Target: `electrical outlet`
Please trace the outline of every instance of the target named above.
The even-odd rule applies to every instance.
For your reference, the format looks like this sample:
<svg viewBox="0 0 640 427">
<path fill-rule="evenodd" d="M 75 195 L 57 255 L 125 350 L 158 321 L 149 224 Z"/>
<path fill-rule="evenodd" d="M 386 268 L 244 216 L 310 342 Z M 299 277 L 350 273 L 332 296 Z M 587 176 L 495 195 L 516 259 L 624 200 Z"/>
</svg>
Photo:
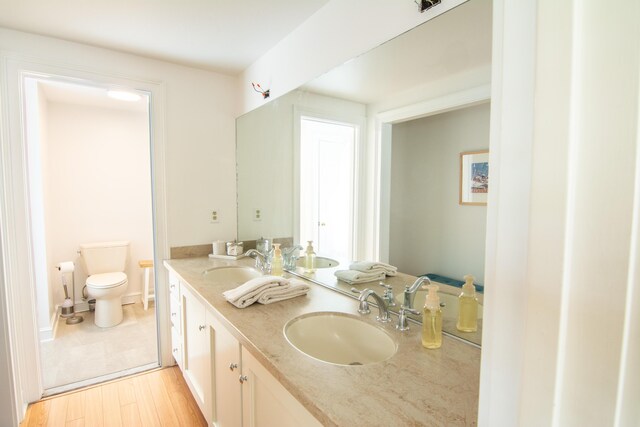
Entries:
<svg viewBox="0 0 640 427">
<path fill-rule="evenodd" d="M 219 222 L 219 213 L 216 209 L 212 209 L 210 215 L 210 221 L 211 223 L 215 223 Z"/>
<path fill-rule="evenodd" d="M 261 209 L 257 208 L 254 208 L 253 219 L 255 221 L 261 221 L 262 217 L 262 214 Z"/>
</svg>

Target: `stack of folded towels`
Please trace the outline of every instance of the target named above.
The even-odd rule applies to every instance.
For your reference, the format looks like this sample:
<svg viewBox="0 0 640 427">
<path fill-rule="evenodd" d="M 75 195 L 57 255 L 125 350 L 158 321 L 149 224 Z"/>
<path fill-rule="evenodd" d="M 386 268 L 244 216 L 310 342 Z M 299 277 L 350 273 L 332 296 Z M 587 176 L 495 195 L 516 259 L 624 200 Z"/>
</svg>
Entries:
<svg viewBox="0 0 640 427">
<path fill-rule="evenodd" d="M 223 292 L 223 295 L 227 301 L 239 308 L 244 308 L 256 302 L 263 304 L 268 304 L 307 294 L 310 288 L 305 282 L 295 279 L 288 279 L 281 277 L 268 275 L 255 278 L 250 280 L 236 288 Z"/>
<path fill-rule="evenodd" d="M 335 276 L 341 280 L 352 284 L 368 282 L 378 280 L 382 280 L 387 276 L 395 276 L 397 273 L 397 268 L 388 264 L 380 262 L 360 261 L 352 263 L 349 267 L 349 270 L 341 270 L 334 272 Z"/>
</svg>

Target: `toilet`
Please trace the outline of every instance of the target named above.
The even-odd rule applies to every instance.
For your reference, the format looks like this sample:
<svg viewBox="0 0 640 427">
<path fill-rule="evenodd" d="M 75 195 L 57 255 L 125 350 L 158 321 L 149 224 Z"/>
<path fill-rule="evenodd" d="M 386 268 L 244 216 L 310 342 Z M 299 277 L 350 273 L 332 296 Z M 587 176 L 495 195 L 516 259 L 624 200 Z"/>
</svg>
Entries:
<svg viewBox="0 0 640 427">
<path fill-rule="evenodd" d="M 80 256 L 87 274 L 86 285 L 89 297 L 96 299 L 95 310 L 95 318 L 94 323 L 98 326 L 104 328 L 116 326 L 123 320 L 123 314 L 121 298 L 126 290 L 128 283 L 127 276 L 124 272 L 128 262 L 130 241 L 115 241 L 107 242 L 80 244 Z"/>
</svg>

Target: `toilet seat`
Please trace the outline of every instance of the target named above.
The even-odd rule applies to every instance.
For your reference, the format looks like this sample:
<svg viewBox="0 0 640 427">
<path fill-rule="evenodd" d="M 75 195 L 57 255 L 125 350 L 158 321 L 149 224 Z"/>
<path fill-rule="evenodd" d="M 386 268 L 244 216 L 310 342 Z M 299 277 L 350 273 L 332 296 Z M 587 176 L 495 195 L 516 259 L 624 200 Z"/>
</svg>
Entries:
<svg viewBox="0 0 640 427">
<path fill-rule="evenodd" d="M 98 289 L 106 289 L 116 287 L 125 284 L 127 281 L 127 277 L 125 273 L 121 272 L 113 272 L 107 273 L 96 274 L 88 277 L 86 281 L 86 285 Z"/>
</svg>

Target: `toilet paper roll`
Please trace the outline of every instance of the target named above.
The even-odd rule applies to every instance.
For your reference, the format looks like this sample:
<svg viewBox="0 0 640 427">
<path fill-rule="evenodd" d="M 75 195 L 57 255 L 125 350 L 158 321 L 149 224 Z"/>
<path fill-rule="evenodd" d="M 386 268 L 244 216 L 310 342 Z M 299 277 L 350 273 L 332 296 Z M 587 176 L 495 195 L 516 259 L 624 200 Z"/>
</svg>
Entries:
<svg viewBox="0 0 640 427">
<path fill-rule="evenodd" d="M 212 243 L 212 249 L 213 249 L 212 253 L 215 255 L 225 255 L 226 253 L 226 242 L 221 240 L 217 240 Z"/>
<path fill-rule="evenodd" d="M 73 272 L 74 270 L 74 266 L 73 262 L 69 261 L 65 261 L 67 262 L 62 262 L 57 265 L 57 269 L 62 273 L 66 273 Z"/>
</svg>

